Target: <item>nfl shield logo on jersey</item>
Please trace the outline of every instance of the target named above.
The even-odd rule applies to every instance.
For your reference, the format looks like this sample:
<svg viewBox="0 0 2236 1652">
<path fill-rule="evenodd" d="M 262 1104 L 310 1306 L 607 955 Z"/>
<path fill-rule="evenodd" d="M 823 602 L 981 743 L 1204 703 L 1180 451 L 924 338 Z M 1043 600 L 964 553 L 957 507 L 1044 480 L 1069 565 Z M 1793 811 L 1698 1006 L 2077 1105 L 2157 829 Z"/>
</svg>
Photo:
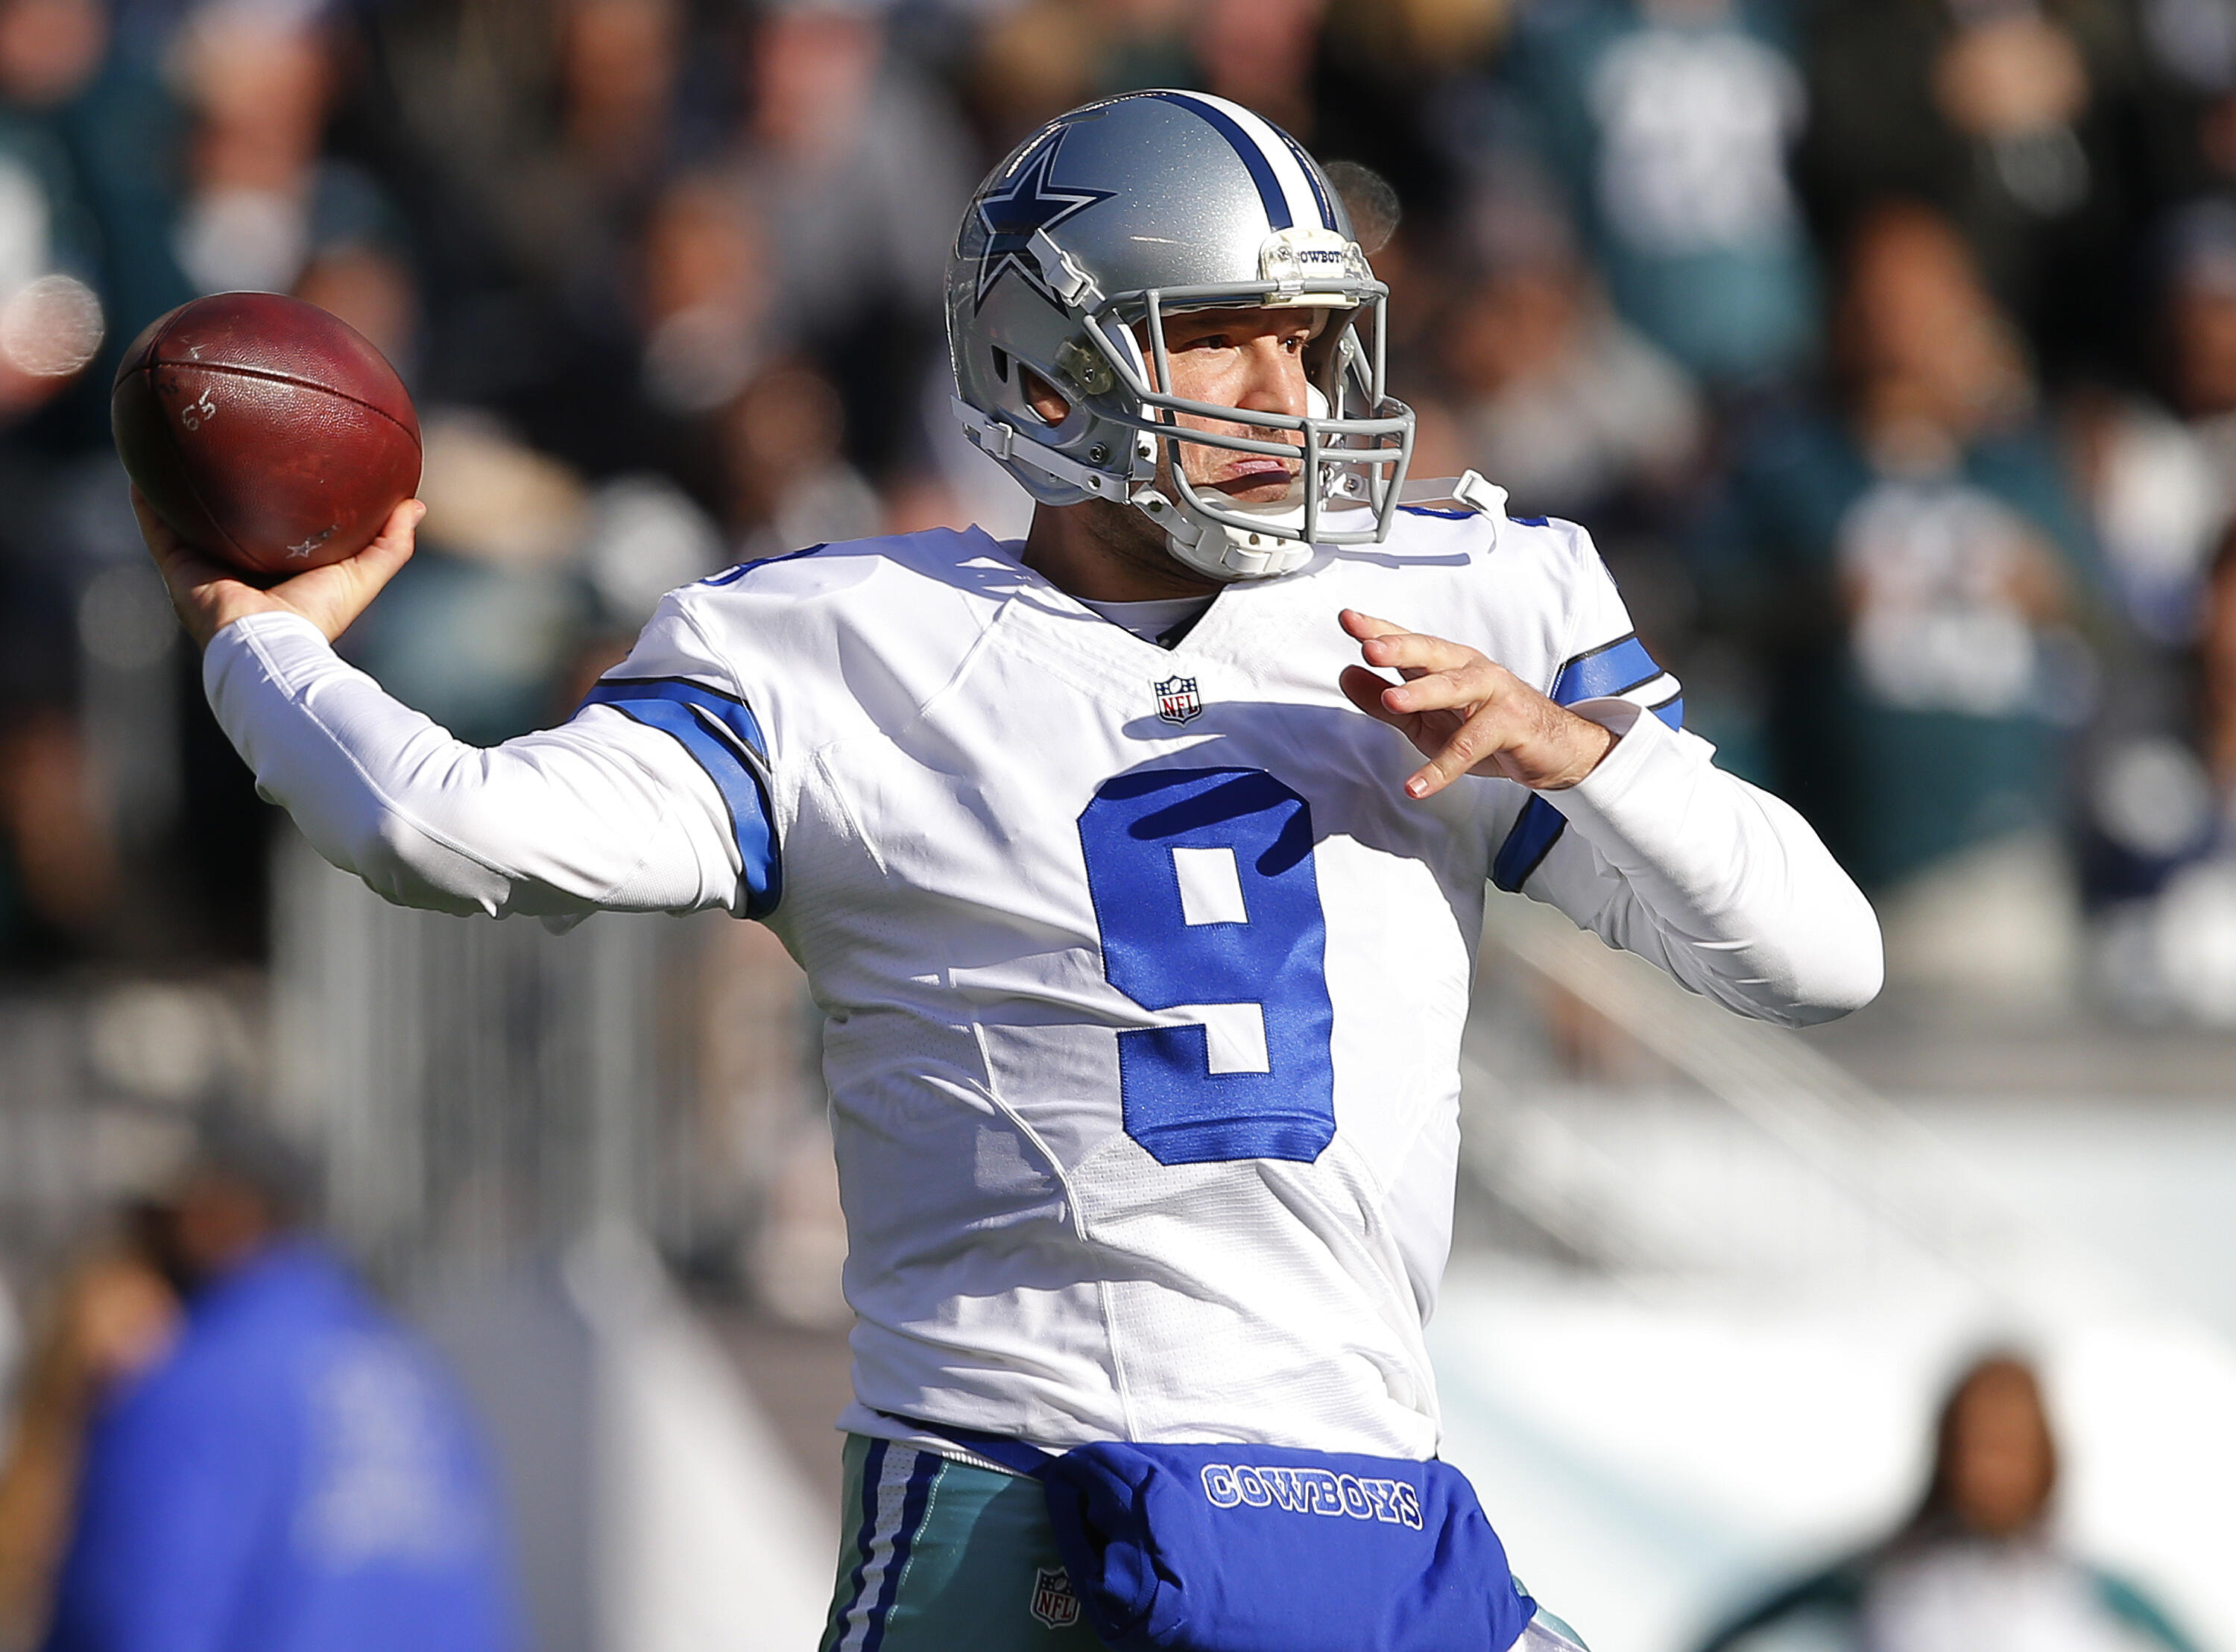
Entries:
<svg viewBox="0 0 2236 1652">
<path fill-rule="evenodd" d="M 1200 716 L 1203 709 L 1196 679 L 1174 676 L 1153 684 L 1158 699 L 1159 714 L 1163 720 L 1174 724 L 1182 724 Z"/>
<path fill-rule="evenodd" d="M 1077 1597 L 1071 1591 L 1066 1568 L 1037 1569 L 1033 1590 L 1030 1610 L 1036 1618 L 1052 1630 L 1069 1627 L 1078 1620 L 1081 1609 Z"/>
</svg>

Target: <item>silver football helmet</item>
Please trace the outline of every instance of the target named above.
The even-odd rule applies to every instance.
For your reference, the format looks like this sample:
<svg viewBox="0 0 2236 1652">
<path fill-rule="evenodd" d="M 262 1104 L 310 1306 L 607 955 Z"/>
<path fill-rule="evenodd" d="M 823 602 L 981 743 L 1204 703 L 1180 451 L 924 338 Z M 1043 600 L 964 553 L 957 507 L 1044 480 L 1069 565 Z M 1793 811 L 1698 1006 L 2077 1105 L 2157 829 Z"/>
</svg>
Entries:
<svg viewBox="0 0 2236 1652">
<path fill-rule="evenodd" d="M 1042 502 L 1062 506 L 1094 496 L 1129 503 L 1165 530 L 1172 554 L 1188 567 L 1226 581 L 1282 574 L 1309 561 L 1315 544 L 1374 543 L 1386 535 L 1412 450 L 1413 412 L 1384 390 L 1385 286 L 1375 279 L 1328 178 L 1292 138 L 1243 107 L 1200 93 L 1154 89 L 1100 101 L 1060 117 L 1030 136 L 981 184 L 965 212 L 947 277 L 947 318 L 958 415 L 970 437 Z M 1246 306 L 1324 308 L 1330 317 L 1307 349 L 1307 412 L 1302 417 L 1197 403 L 1172 395 L 1163 318 L 1178 311 Z M 1257 507 L 1191 484 L 1180 461 L 1182 442 L 1303 462 L 1297 482 L 1284 500 Z M 1028 403 L 1026 369 L 1068 403 L 1061 422 L 1047 423 Z M 1251 434 L 1181 429 L 1180 415 L 1212 418 Z"/>
</svg>

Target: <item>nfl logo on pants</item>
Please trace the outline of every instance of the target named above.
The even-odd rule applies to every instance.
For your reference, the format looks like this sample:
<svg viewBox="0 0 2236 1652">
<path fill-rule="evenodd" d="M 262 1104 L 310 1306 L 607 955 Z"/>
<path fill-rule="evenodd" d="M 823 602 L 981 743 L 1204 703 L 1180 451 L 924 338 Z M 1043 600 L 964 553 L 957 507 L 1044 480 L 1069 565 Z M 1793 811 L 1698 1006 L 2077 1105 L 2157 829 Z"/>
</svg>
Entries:
<svg viewBox="0 0 2236 1652">
<path fill-rule="evenodd" d="M 1036 1570 L 1030 1605 L 1032 1615 L 1049 1629 L 1068 1628 L 1078 1620 L 1081 1609 L 1077 1597 L 1071 1592 L 1067 1570 L 1062 1568 Z"/>
<path fill-rule="evenodd" d="M 1200 716 L 1203 709 L 1196 678 L 1176 676 L 1154 682 L 1153 685 L 1158 698 L 1160 718 L 1170 724 L 1182 724 Z"/>
</svg>

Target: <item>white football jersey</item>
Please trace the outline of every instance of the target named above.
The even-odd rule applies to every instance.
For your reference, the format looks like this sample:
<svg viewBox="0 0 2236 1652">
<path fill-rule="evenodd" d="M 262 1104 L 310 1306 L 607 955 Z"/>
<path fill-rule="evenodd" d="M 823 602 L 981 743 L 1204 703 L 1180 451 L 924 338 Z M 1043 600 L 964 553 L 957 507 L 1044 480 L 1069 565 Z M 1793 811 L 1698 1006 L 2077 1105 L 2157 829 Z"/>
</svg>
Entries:
<svg viewBox="0 0 2236 1652">
<path fill-rule="evenodd" d="M 211 698 L 260 777 L 325 852 L 396 899 L 491 912 L 719 905 L 765 919 L 804 967 L 827 1021 L 824 1059 L 849 1234 L 856 1398 L 846 1426 L 907 1439 L 911 1416 L 1064 1446 L 1097 1439 L 1240 1440 L 1422 1458 L 1437 1446 L 1437 1399 L 1422 1334 L 1447 1253 L 1458 1144 L 1457 1062 L 1487 876 L 1542 899 L 1746 1012 L 1797 1020 L 1838 1013 L 1877 989 L 1877 934 L 1866 906 L 1792 810 L 1718 770 L 1678 723 L 1677 686 L 1647 658 L 1588 539 L 1570 526 L 1408 511 L 1383 545 L 1327 554 L 1296 575 L 1227 587 L 1178 646 L 1165 650 L 1096 615 L 975 529 L 832 545 L 737 568 L 669 596 L 633 652 L 566 728 L 476 752 L 389 700 L 294 620 L 241 621 L 212 646 Z M 1337 620 L 1345 607 L 1470 644 L 1621 736 L 1592 777 L 1560 795 L 1473 777 L 1422 803 L 1402 791 L 1420 755 L 1344 698 L 1337 678 L 1359 655 Z"/>
</svg>

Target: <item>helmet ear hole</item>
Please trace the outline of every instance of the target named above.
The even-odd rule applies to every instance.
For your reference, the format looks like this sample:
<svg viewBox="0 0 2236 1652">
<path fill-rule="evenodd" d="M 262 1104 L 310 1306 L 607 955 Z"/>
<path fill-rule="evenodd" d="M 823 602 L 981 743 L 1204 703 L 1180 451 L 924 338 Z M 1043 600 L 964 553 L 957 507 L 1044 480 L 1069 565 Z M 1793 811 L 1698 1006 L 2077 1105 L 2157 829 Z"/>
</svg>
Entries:
<svg viewBox="0 0 2236 1652">
<path fill-rule="evenodd" d="M 1040 374 L 1021 364 L 1018 370 L 1018 389 L 1027 409 L 1043 423 L 1050 427 L 1062 426 L 1071 416 L 1073 410 L 1071 401 Z"/>
<path fill-rule="evenodd" d="M 997 380 L 1005 384 L 1010 380 L 1010 357 L 1009 352 L 997 346 L 992 348 L 990 352 L 994 369 Z"/>
</svg>

